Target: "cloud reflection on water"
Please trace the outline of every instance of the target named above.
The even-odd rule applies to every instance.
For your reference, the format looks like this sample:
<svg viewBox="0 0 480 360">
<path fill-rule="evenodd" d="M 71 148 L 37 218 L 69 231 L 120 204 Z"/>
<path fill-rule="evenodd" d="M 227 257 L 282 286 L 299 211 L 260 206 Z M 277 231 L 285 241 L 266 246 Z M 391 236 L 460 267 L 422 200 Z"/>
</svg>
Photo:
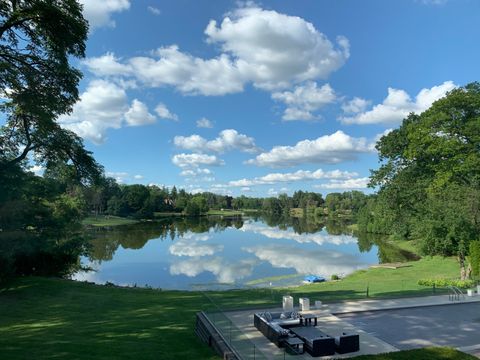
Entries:
<svg viewBox="0 0 480 360">
<path fill-rule="evenodd" d="M 216 257 L 208 259 L 197 257 L 173 263 L 170 267 L 170 275 L 185 275 L 191 277 L 195 277 L 204 272 L 209 272 L 215 275 L 218 282 L 221 283 L 233 283 L 252 274 L 254 266 L 259 262 L 255 259 L 244 259 L 237 262 L 228 261 L 220 257 Z"/>
<path fill-rule="evenodd" d="M 344 253 L 326 250 L 307 250 L 292 246 L 270 244 L 263 246 L 255 246 L 242 249 L 253 254 L 261 260 L 269 262 L 273 267 L 280 268 L 294 268 L 298 274 L 310 274 L 321 275 L 329 278 L 333 274 L 348 274 L 360 269 L 365 268 L 367 264 L 363 263 L 355 256 Z"/>
<path fill-rule="evenodd" d="M 224 246 L 220 244 L 205 244 L 204 242 L 210 240 L 210 236 L 191 233 L 185 234 L 182 238 L 170 246 L 169 249 L 170 254 L 177 256 L 201 257 L 215 254 L 215 253 L 223 251 Z"/>
<path fill-rule="evenodd" d="M 239 230 L 246 232 L 251 232 L 262 235 L 271 239 L 286 239 L 293 240 L 299 243 L 315 243 L 319 245 L 322 245 L 327 243 L 336 245 L 353 244 L 357 244 L 357 238 L 350 235 L 330 235 L 322 232 L 314 233 L 304 233 L 300 234 L 295 232 L 293 229 L 289 228 L 286 230 L 279 229 L 278 227 L 273 228 L 268 226 L 251 223 L 245 223 L 243 227 Z"/>
</svg>

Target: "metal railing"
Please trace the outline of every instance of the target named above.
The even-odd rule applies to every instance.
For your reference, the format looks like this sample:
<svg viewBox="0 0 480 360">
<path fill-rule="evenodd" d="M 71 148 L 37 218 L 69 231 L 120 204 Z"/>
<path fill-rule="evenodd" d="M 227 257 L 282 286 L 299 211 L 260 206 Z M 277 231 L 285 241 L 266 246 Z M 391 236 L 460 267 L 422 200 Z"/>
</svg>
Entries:
<svg viewBox="0 0 480 360">
<path fill-rule="evenodd" d="M 448 286 L 448 288 L 450 291 L 449 296 L 449 300 L 452 301 L 460 301 L 460 299 L 466 300 L 465 299 L 465 295 L 458 287 L 454 286 Z"/>
<path fill-rule="evenodd" d="M 209 308 L 204 310 L 204 311 L 212 325 L 214 326 L 223 340 L 228 345 L 238 358 L 248 360 L 265 360 L 267 359 L 262 352 L 258 350 L 254 343 L 249 339 L 245 333 L 241 331 L 213 300 L 205 293 L 202 294 L 207 298 L 210 305 Z"/>
<path fill-rule="evenodd" d="M 202 294 L 207 298 L 210 305 L 208 309 L 204 309 L 204 312 L 208 318 L 209 322 L 213 325 L 225 343 L 229 345 L 230 348 L 237 358 L 244 360 L 265 360 L 269 359 L 274 360 L 281 360 L 290 359 L 294 360 L 296 357 L 288 352 L 289 351 L 286 347 L 280 348 L 269 349 L 268 358 L 263 353 L 247 335 L 243 331 L 238 328 L 232 320 L 214 301 L 206 292 Z"/>
<path fill-rule="evenodd" d="M 246 327 L 242 320 L 231 314 L 240 311 L 245 311 L 244 316 L 253 315 L 254 309 L 280 307 L 283 295 L 291 295 L 297 298 L 308 297 L 311 301 L 320 300 L 326 304 L 346 300 L 359 300 L 367 298 L 376 299 L 385 299 L 448 294 L 451 301 L 459 301 L 466 298 L 464 292 L 457 287 L 451 286 L 438 288 L 434 286 L 430 287 L 420 286 L 411 281 L 385 280 L 378 283 L 359 283 L 341 290 L 331 291 L 326 286 L 325 290 L 311 291 L 307 287 L 305 292 L 296 289 L 270 288 L 238 289 L 238 296 L 221 296 L 219 291 L 201 291 L 206 300 L 206 304 L 203 310 L 210 322 L 216 329 L 224 341 L 240 359 L 255 360 L 273 359 L 277 360 L 293 358 L 284 348 L 269 349 L 266 357 L 254 342 L 252 336 L 247 336 Z M 236 290 L 232 290 L 229 295 L 234 294 Z M 253 326 L 253 318 L 251 323 L 248 327 Z"/>
</svg>

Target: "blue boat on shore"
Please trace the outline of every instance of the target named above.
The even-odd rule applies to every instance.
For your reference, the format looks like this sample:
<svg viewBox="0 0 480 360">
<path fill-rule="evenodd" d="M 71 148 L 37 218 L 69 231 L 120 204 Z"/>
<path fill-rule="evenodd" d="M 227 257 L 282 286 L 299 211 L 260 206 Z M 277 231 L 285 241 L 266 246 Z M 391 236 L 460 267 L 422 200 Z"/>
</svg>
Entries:
<svg viewBox="0 0 480 360">
<path fill-rule="evenodd" d="M 317 283 L 326 281 L 324 277 L 312 275 L 309 275 L 305 277 L 304 280 L 305 283 Z"/>
</svg>

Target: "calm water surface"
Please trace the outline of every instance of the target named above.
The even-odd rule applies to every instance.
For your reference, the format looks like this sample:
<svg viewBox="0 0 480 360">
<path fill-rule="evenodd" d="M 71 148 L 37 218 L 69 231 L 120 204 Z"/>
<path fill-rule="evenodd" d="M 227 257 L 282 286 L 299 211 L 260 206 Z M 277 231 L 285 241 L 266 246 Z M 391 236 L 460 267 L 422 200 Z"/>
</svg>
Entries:
<svg viewBox="0 0 480 360">
<path fill-rule="evenodd" d="M 359 239 L 348 232 L 342 224 L 307 223 L 302 219 L 275 220 L 258 218 L 237 219 L 207 218 L 194 219 L 180 218 L 167 218 L 161 221 L 133 225 L 91 230 L 91 253 L 81 261 L 97 271 L 77 273 L 73 279 L 92 281 L 96 283 L 110 282 L 121 285 L 153 286 L 168 289 L 223 289 L 256 286 L 271 286 L 300 284 L 307 273 L 330 278 L 331 274 L 346 275 L 380 261 L 389 261 L 385 257 L 393 251 L 383 249 L 371 239 Z"/>
</svg>

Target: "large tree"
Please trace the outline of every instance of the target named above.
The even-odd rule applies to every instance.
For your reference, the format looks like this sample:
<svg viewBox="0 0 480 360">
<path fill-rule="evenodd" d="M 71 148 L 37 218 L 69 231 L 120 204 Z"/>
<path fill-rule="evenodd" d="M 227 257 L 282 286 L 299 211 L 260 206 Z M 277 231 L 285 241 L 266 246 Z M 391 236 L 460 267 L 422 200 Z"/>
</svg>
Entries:
<svg viewBox="0 0 480 360">
<path fill-rule="evenodd" d="M 82 140 L 72 132 L 62 128 L 58 123 L 58 117 L 71 113 L 73 104 L 79 99 L 78 88 L 82 73 L 69 62 L 85 55 L 85 44 L 88 32 L 88 25 L 82 14 L 81 5 L 75 0 L 1 0 L 0 5 L 0 120 L 3 124 L 0 128 L 0 278 L 14 274 L 55 274 L 63 275 L 75 270 L 78 265 L 78 255 L 84 251 L 84 242 L 80 235 L 80 220 L 84 215 L 85 202 L 82 192 L 82 184 L 96 182 L 101 176 L 102 169 L 84 147 Z M 43 178 L 26 171 L 32 160 L 47 168 Z"/>
<path fill-rule="evenodd" d="M 426 254 L 458 255 L 462 266 L 468 247 L 468 243 L 478 237 L 480 232 L 480 83 L 472 83 L 447 93 L 447 96 L 437 101 L 426 111 L 419 115 L 411 114 L 405 119 L 400 127 L 382 138 L 376 145 L 382 164 L 378 170 L 372 172 L 371 185 L 379 188 L 375 206 L 370 205 L 371 209 L 383 209 L 382 213 L 388 213 L 393 219 L 385 224 L 395 224 L 394 230 L 398 235 L 419 239 Z M 381 214 L 370 214 L 371 221 Z"/>
<path fill-rule="evenodd" d="M 59 116 L 70 113 L 73 105 L 78 99 L 78 84 L 81 78 L 81 72 L 70 64 L 71 58 L 82 58 L 85 54 L 85 44 L 88 32 L 88 24 L 82 14 L 82 6 L 75 0 L 5 0 L 0 2 L 0 112 L 4 114 L 5 124 L 0 130 L 0 172 L 5 172 L 23 163 L 31 154 L 37 162 L 47 165 L 60 162 L 73 164 L 78 172 L 78 177 L 87 179 L 99 174 L 99 167 L 89 152 L 84 149 L 82 140 L 72 132 L 60 127 L 57 122 Z"/>
</svg>

